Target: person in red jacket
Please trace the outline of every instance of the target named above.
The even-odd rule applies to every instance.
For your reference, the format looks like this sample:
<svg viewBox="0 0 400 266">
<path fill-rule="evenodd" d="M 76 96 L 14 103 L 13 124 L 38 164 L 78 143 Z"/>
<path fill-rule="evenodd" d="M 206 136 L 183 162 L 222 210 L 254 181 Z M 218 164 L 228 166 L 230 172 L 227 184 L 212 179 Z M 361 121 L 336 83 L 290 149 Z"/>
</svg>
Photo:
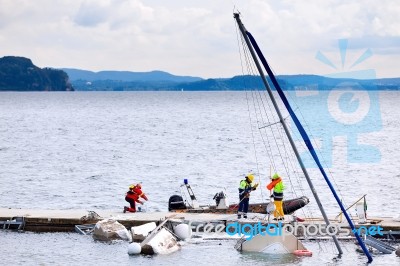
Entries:
<svg viewBox="0 0 400 266">
<path fill-rule="evenodd" d="M 130 185 L 129 187 L 129 191 L 126 193 L 125 200 L 130 203 L 130 207 L 128 207 L 124 206 L 124 210 L 123 211 L 124 213 L 128 211 L 129 212 L 136 212 L 136 203 L 143 204 L 143 202 L 139 199 L 141 198 L 147 201 L 148 200 L 147 196 L 143 193 L 142 188 L 140 184 L 136 184 L 138 185 Z"/>
</svg>

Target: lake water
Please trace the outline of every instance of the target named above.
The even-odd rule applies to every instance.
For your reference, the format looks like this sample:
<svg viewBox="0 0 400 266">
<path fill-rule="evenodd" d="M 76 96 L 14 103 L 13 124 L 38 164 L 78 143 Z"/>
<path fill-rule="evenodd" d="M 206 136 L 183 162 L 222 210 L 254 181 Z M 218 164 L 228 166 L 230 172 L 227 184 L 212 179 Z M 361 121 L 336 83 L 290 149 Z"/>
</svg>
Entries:
<svg viewBox="0 0 400 266">
<path fill-rule="evenodd" d="M 3 92 L 0 97 L 0 207 L 13 208 L 68 209 L 111 209 L 122 210 L 126 190 L 130 183 L 141 182 L 150 200 L 145 206 L 146 211 L 166 211 L 169 196 L 179 192 L 179 186 L 184 178 L 188 178 L 200 203 L 211 204 L 215 193 L 225 189 L 232 202 L 236 201 L 238 182 L 250 169 L 257 170 L 264 189 L 270 162 L 262 162 L 263 157 L 254 157 L 257 146 L 249 126 L 248 104 L 245 92 L 117 92 L 25 93 Z M 335 134 L 334 128 L 323 113 L 327 108 L 326 97 L 298 99 L 299 110 L 304 110 L 305 121 L 309 127 L 327 133 L 323 135 L 313 130 L 313 136 L 332 139 L 332 151 L 327 153 L 328 170 L 345 203 L 350 204 L 367 193 L 368 215 L 394 217 L 399 215 L 400 155 L 398 143 L 400 108 L 400 92 L 377 92 L 377 98 L 370 97 L 376 109 L 374 115 L 359 129 L 346 125 Z M 95 242 L 91 238 L 72 233 L 42 234 L 6 232 L 0 231 L 0 254 L 3 264 L 93 264 L 186 265 L 192 263 L 200 265 L 220 264 L 224 265 L 251 264 L 308 265 L 312 264 L 345 265 L 363 264 L 367 259 L 355 251 L 355 245 L 350 242 L 344 243 L 345 255 L 340 259 L 334 259 L 334 247 L 331 243 L 307 242 L 306 246 L 315 253 L 312 258 L 297 258 L 293 256 L 277 257 L 260 254 L 243 254 L 233 250 L 233 241 L 199 241 L 185 245 L 182 250 L 169 256 L 131 257 L 127 255 L 127 242 L 117 242 L 110 244 Z M 337 215 L 339 210 L 325 182 L 314 168 L 310 168 L 310 175 L 329 215 Z M 400 259 L 392 255 L 376 255 L 373 265 L 399 265 Z M 369 156 L 369 150 L 353 151 L 354 145 L 348 145 L 350 139 L 354 140 L 354 135 L 356 141 L 368 145 L 378 151 Z M 320 216 L 310 192 L 305 189 L 301 192 L 312 200 L 305 213 Z M 287 198 L 300 192 L 286 177 Z M 258 190 L 250 201 L 265 201 L 266 191 Z M 329 155 L 333 160 L 329 166 Z"/>
</svg>

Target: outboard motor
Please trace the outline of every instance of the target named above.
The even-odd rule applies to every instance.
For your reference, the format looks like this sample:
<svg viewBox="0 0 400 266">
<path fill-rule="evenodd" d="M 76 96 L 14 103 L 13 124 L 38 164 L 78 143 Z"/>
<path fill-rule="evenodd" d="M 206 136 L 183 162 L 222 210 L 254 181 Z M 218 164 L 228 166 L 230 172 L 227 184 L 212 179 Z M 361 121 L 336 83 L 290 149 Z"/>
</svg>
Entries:
<svg viewBox="0 0 400 266">
<path fill-rule="evenodd" d="M 174 195 L 169 198 L 168 209 L 169 211 L 178 210 L 187 209 L 187 207 L 184 202 L 182 196 L 178 195 Z"/>
<path fill-rule="evenodd" d="M 226 194 L 222 191 L 217 193 L 216 193 L 214 197 L 213 196 L 213 200 L 215 200 L 216 204 L 216 209 L 227 209 L 229 204 L 227 202 Z"/>
</svg>

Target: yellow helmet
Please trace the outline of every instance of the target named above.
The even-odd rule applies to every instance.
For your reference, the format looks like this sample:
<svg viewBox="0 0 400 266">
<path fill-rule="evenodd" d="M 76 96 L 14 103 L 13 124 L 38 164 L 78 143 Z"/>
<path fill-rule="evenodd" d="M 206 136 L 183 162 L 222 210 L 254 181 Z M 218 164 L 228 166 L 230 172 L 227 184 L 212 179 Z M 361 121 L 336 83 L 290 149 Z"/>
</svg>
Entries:
<svg viewBox="0 0 400 266">
<path fill-rule="evenodd" d="M 141 184 L 139 183 L 135 185 L 133 184 L 130 185 L 129 188 L 130 189 L 138 188 L 141 189 Z"/>
<path fill-rule="evenodd" d="M 251 173 L 247 175 L 246 178 L 248 178 L 251 184 L 254 180 L 254 175 Z"/>
<path fill-rule="evenodd" d="M 280 178 L 279 174 L 277 173 L 275 173 L 272 177 L 273 180 Z"/>
</svg>

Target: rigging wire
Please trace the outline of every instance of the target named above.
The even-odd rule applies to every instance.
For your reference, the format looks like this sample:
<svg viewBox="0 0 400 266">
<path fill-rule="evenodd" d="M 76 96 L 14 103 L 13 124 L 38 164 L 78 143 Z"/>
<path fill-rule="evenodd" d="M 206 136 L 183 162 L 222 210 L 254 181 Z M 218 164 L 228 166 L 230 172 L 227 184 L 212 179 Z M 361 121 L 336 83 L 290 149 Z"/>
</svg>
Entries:
<svg viewBox="0 0 400 266">
<path fill-rule="evenodd" d="M 254 153 L 256 164 L 257 170 L 257 174 L 259 181 L 260 186 L 261 184 L 261 177 L 259 167 L 258 158 L 256 150 L 256 146 L 255 141 L 254 134 L 252 126 L 252 122 L 250 112 L 250 108 L 247 91 L 246 89 L 245 93 L 246 97 L 246 101 L 248 110 L 249 120 L 251 132 L 251 136 L 252 136 Z M 242 57 L 239 40 L 238 35 L 239 37 L 238 28 L 236 27 L 236 23 L 234 23 L 235 25 L 239 54 L 241 65 L 242 73 L 244 77 L 244 70 L 243 66 Z M 263 189 L 260 188 L 262 202 L 264 202 L 264 196 Z M 247 87 L 244 78 L 243 82 L 245 83 L 244 86 Z"/>
<path fill-rule="evenodd" d="M 323 163 L 326 168 L 327 165 L 326 160 L 321 151 L 319 148 L 319 145 L 317 145 L 316 140 L 312 134 L 309 125 L 297 103 L 291 96 L 291 95 L 287 93 L 286 95 L 288 95 L 291 100 L 292 104 L 294 101 L 295 105 L 295 110 L 299 112 L 302 118 L 302 125 L 303 123 L 305 124 L 307 129 L 307 133 L 310 135 L 310 139 L 314 146 L 314 149 L 318 152 L 318 156 L 321 156 L 322 160 Z M 338 188 L 337 184 L 332 172 L 328 167 L 327 169 L 331 178 L 332 178 L 335 185 Z M 300 141 L 300 145 L 304 148 L 307 149 L 304 142 Z M 339 188 L 339 196 L 343 199 L 343 195 L 341 192 Z M 271 66 L 270 67 L 272 72 L 275 74 L 275 72 Z M 344 201 L 343 203 L 347 208 L 347 205 Z"/>
<path fill-rule="evenodd" d="M 279 124 L 278 130 L 273 127 L 272 125 L 276 124 L 276 122 L 272 122 L 278 120 L 278 118 L 273 118 L 271 119 L 268 114 L 270 113 L 272 114 L 275 112 L 272 112 L 271 102 L 267 100 L 265 101 L 263 100 L 263 96 L 261 92 L 257 90 L 258 95 L 255 96 L 255 101 L 257 101 L 258 107 L 260 111 L 263 110 L 266 115 L 268 122 L 271 126 L 268 128 L 271 128 L 273 139 L 278 149 L 277 150 L 279 153 L 279 158 L 281 158 L 285 169 L 286 169 L 286 175 L 290 177 L 290 173 L 287 169 L 289 168 L 287 163 L 285 163 L 283 152 L 281 152 L 280 145 L 278 142 L 277 138 L 275 136 L 277 130 L 279 137 L 282 141 L 284 137 L 284 136 L 279 129 L 280 128 L 281 130 L 282 126 L 283 125 Z M 281 146 L 282 145 L 284 146 L 284 151 L 287 157 L 288 153 L 286 148 L 285 147 L 285 143 L 283 140 Z M 267 141 L 270 153 L 272 154 L 272 150 L 269 139 Z M 271 157 L 271 161 L 274 165 L 274 169 L 276 173 L 277 169 L 273 159 Z M 262 120 L 262 124 L 266 124 L 263 117 L 261 115 L 261 119 L 257 119 L 257 121 Z M 267 130 L 266 127 L 262 126 L 261 127 L 258 123 L 258 128 Z M 264 103 L 265 102 L 266 102 L 268 106 L 268 111 L 265 109 L 267 109 Z M 258 108 L 255 105 L 254 108 Z M 267 135 L 266 133 L 267 139 L 268 137 L 268 133 Z M 264 93 L 265 97 L 267 96 Z M 263 140 L 264 142 L 265 144 L 265 140 Z"/>
<path fill-rule="evenodd" d="M 263 103 L 263 101 L 261 105 L 259 99 L 263 100 L 262 99 L 262 97 L 259 90 L 257 91 L 252 93 L 253 99 L 253 106 L 255 111 L 256 117 L 257 115 L 257 107 L 258 105 L 258 110 L 260 110 L 260 114 L 261 118 L 257 117 L 257 125 L 259 129 L 264 127 L 265 126 L 260 126 L 259 122 L 262 121 L 263 125 L 267 124 L 264 120 L 261 112 Z M 273 149 L 272 150 L 271 142 L 269 139 L 269 134 L 264 134 L 268 141 L 265 141 L 264 136 L 260 130 L 259 130 L 261 138 L 268 155 L 271 162 L 274 168 L 274 172 L 276 172 L 277 168 L 275 161 L 272 157 L 272 153 Z M 265 105 L 264 107 L 264 113 L 267 114 L 266 116 L 268 121 L 268 123 L 272 124 L 270 117 L 269 119 L 268 113 L 269 113 L 273 114 L 273 112 L 267 112 L 265 109 Z M 254 76 L 255 71 L 254 70 L 253 65 L 248 63 L 250 69 L 251 69 L 250 73 Z M 274 137 L 274 141 L 278 149 L 276 150 L 280 151 L 278 143 L 274 135 L 274 134 L 271 135 Z M 250 58 L 247 52 L 246 55 L 246 62 L 253 62 L 248 58 Z M 248 47 L 246 46 L 245 46 L 243 38 L 242 39 L 242 43 L 243 47 Z M 266 142 L 268 144 L 268 148 L 266 144 Z M 272 130 L 274 129 L 271 126 Z M 258 97 L 257 96 L 260 96 L 260 98 Z M 256 103 L 257 101 L 257 106 Z M 258 91 L 258 95 L 257 94 Z"/>
<path fill-rule="evenodd" d="M 253 105 L 254 109 L 257 105 L 259 108 L 260 114 L 259 112 L 258 114 L 256 109 L 254 113 L 262 118 L 258 119 L 257 120 L 258 125 L 260 121 L 264 121 L 263 115 L 261 112 L 261 106 L 265 107 L 264 108 L 264 111 L 267 117 L 266 119 L 268 120 L 268 112 L 266 112 L 265 106 L 260 93 L 258 96 L 256 92 L 252 94 L 253 98 Z M 275 135 L 276 134 L 272 134 L 275 145 L 277 145 L 277 150 L 280 156 L 279 156 L 282 160 L 282 162 L 283 166 L 287 172 L 289 179 L 291 183 L 289 172 L 288 173 L 289 166 L 293 168 L 294 169 L 296 169 L 293 165 L 289 163 L 285 164 L 285 161 L 280 150 L 280 145 L 279 147 L 277 139 Z M 284 144 L 283 138 L 278 139 L 282 141 L 283 150 L 285 151 L 286 159 L 290 157 Z M 318 145 L 315 145 L 316 149 L 320 156 L 321 155 L 323 154 L 319 151 Z M 298 176 L 298 175 L 297 171 L 293 171 L 294 176 Z M 280 132 L 279 129 L 281 127 L 278 127 L 278 134 L 282 134 L 282 129 Z M 326 164 L 325 158 L 322 156 L 321 158 L 323 159 L 323 163 Z M 270 128 L 272 132 L 274 131 L 273 126 L 272 126 L 268 128 Z M 328 167 L 328 171 L 330 174 L 332 177 L 332 173 Z M 342 194 L 340 190 L 339 191 L 339 195 L 342 196 Z M 265 148 L 266 147 L 264 138 L 263 140 Z M 333 183 L 337 186 L 335 179 Z M 315 143 L 315 139 L 310 140 Z M 250 110 L 249 106 L 250 106 L 248 103 L 248 109 Z M 266 130 L 266 127 L 262 128 Z M 328 181 L 327 181 L 329 186 L 330 185 Z M 326 175 L 323 172 L 324 176 Z M 335 197 L 337 198 L 336 194 Z M 260 98 L 257 97 L 260 96 Z M 304 117 L 303 114 L 302 117 Z M 243 44 L 243 39 L 242 42 Z M 261 129 L 260 132 L 261 134 Z M 272 155 L 272 150 L 271 153 Z M 273 161 L 272 159 L 271 162 Z"/>
<path fill-rule="evenodd" d="M 304 189 L 299 174 L 299 168 L 294 166 L 293 162 L 297 160 L 293 151 L 289 153 L 284 141 L 287 137 L 283 132 L 282 124 L 276 128 L 272 126 L 270 128 L 272 135 L 268 134 L 266 128 L 260 125 L 260 121 L 265 125 L 264 116 L 271 125 L 271 119 L 273 124 L 279 118 L 270 118 L 268 114 L 274 114 L 277 116 L 271 106 L 272 104 L 265 90 L 264 96 L 268 100 L 263 100 L 263 95 L 260 90 L 253 89 L 251 94 L 253 99 L 253 106 L 256 117 L 257 124 L 259 129 L 264 128 L 265 130 L 264 135 L 261 130 L 259 130 L 260 136 L 265 149 L 270 161 L 274 168 L 274 173 L 278 168 L 273 157 L 274 155 L 271 143 L 274 143 L 279 156 L 275 156 L 280 158 L 285 172 L 291 185 L 290 187 L 293 193 L 297 198 L 297 193 L 300 192 L 304 195 L 305 190 Z M 250 58 L 248 49 L 243 48 L 245 61 L 248 71 L 251 75 L 255 76 L 255 70 L 254 63 L 248 63 L 253 62 Z M 312 217 L 313 215 L 309 208 L 304 208 L 301 210 L 306 217 Z M 294 184 L 291 177 L 293 175 L 296 177 L 297 185 Z M 241 39 L 242 43 L 242 47 L 247 47 L 244 42 L 243 35 Z M 241 60 L 242 71 L 243 73 L 243 64 Z M 293 158 L 290 160 L 284 161 L 289 158 Z M 310 212 L 307 214 L 304 212 L 306 211 Z M 266 101 L 268 108 L 266 108 Z"/>
<path fill-rule="evenodd" d="M 273 150 L 269 138 L 269 134 L 265 134 L 267 141 L 265 139 L 261 129 L 265 129 L 267 131 L 266 127 L 260 125 L 260 120 L 265 126 L 266 125 L 262 111 L 263 110 L 267 121 L 271 129 L 273 140 L 275 144 L 283 165 L 287 176 L 291 186 L 292 192 L 296 198 L 299 190 L 304 196 L 304 189 L 300 179 L 298 169 L 293 165 L 293 160 L 289 160 L 285 163 L 284 158 L 290 158 L 290 154 L 291 154 L 294 159 L 294 152 L 289 153 L 284 140 L 286 136 L 283 132 L 282 124 L 279 123 L 277 128 L 275 130 L 273 126 L 279 118 L 273 116 L 274 112 L 271 106 L 272 104 L 268 98 L 265 90 L 264 94 L 259 90 L 255 90 L 251 94 L 253 101 L 253 106 L 260 135 L 267 154 L 274 169 L 274 172 L 277 172 L 278 167 L 277 167 L 274 159 L 272 158 L 273 154 Z M 248 72 L 253 76 L 255 76 L 254 65 L 248 62 L 251 62 L 248 49 L 247 49 L 242 35 L 241 39 L 243 52 Z M 301 212 L 307 217 L 311 217 L 313 216 L 309 209 L 310 208 L 302 208 Z M 284 153 L 282 152 L 276 136 L 276 131 L 277 131 L 282 144 Z M 248 106 L 249 115 L 249 119 L 251 122 L 251 119 L 248 94 L 246 89 L 246 98 Z M 294 184 L 291 177 L 293 173 L 297 181 L 297 185 Z M 241 52 L 240 55 L 242 72 L 244 76 L 242 56 Z M 255 151 L 256 151 L 253 129 L 252 131 L 253 143 Z M 257 168 L 259 172 L 258 163 L 258 158 L 257 161 Z M 267 103 L 268 108 L 266 108 L 265 102 Z M 259 113 L 256 111 L 258 106 Z M 304 213 L 307 209 L 308 214 Z M 266 100 L 263 99 L 263 94 L 266 99 Z M 236 29 L 237 36 L 238 35 L 237 28 Z M 300 188 L 297 191 L 295 188 Z M 269 114 L 273 117 L 271 119 Z M 241 51 L 240 47 L 238 51 Z"/>
<path fill-rule="evenodd" d="M 251 95 L 253 100 L 253 104 L 254 112 L 256 116 L 257 126 L 263 144 L 270 161 L 270 166 L 272 163 L 275 172 L 277 168 L 275 162 L 275 161 L 272 157 L 272 148 L 270 144 L 271 143 L 268 139 L 268 135 L 266 135 L 267 139 L 267 141 L 265 141 L 264 136 L 259 129 L 263 127 L 259 124 L 261 119 L 262 120 L 263 120 L 261 112 L 259 113 L 257 112 L 257 106 L 259 106 L 260 106 L 258 99 L 256 92 L 253 89 Z M 249 58 L 248 52 L 247 50 L 246 56 L 246 60 L 248 67 L 249 71 L 248 71 L 253 77 L 254 75 L 254 70 L 253 66 L 254 65 L 247 63 L 252 61 Z M 243 45 L 243 40 L 242 38 L 242 43 L 243 47 L 248 47 Z M 260 109 L 262 108 L 258 107 L 258 110 L 262 110 Z M 262 117 L 260 119 L 259 115 L 260 116 Z M 268 145 L 265 144 L 267 143 Z"/>
</svg>

